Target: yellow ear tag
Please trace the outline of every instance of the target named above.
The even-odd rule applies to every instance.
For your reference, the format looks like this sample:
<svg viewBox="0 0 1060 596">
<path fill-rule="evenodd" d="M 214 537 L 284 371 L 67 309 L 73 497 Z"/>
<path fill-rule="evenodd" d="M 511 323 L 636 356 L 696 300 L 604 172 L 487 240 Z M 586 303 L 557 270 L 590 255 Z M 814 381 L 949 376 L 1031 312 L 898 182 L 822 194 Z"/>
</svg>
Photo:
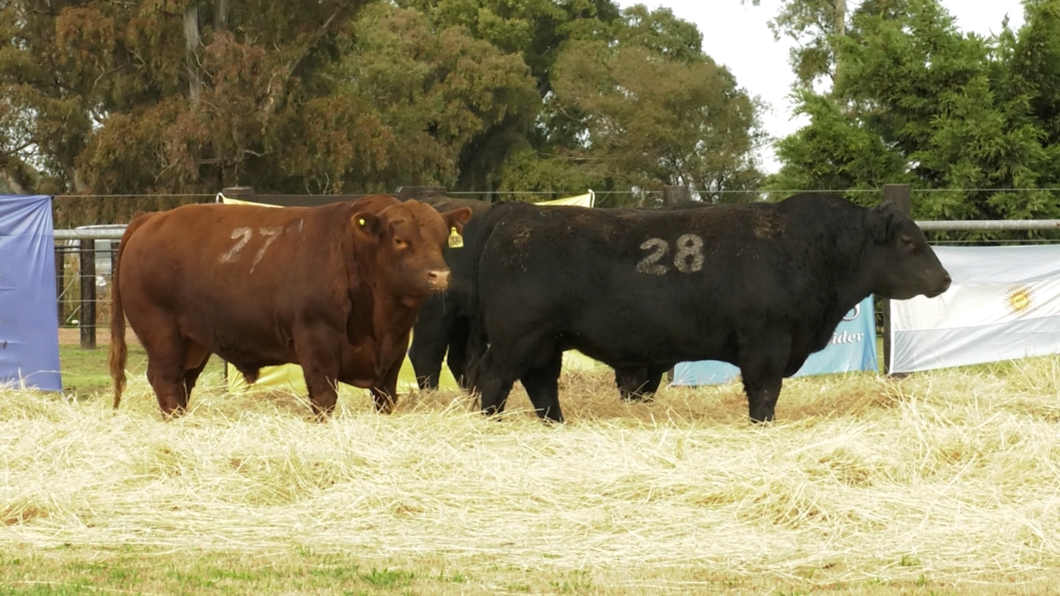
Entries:
<svg viewBox="0 0 1060 596">
<path fill-rule="evenodd" d="M 360 218 L 358 224 L 363 227 L 366 223 L 366 221 L 364 218 Z"/>
<path fill-rule="evenodd" d="M 448 246 L 451 248 L 458 248 L 463 247 L 463 240 L 462 236 L 458 233 L 455 227 L 452 227 L 448 240 Z"/>
</svg>

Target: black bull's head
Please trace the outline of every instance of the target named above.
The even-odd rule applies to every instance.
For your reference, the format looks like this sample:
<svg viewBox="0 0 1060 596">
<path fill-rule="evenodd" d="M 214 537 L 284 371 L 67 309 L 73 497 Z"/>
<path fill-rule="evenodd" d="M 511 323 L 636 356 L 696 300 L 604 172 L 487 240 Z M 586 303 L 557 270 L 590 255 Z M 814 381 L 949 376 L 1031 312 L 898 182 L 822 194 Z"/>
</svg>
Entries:
<svg viewBox="0 0 1060 596">
<path fill-rule="evenodd" d="M 928 244 L 921 230 L 911 218 L 889 201 L 868 212 L 869 225 L 874 241 L 866 272 L 873 281 L 872 292 L 882 298 L 904 300 L 922 294 L 930 298 L 940 295 L 948 289 L 952 281 L 950 276 Z"/>
</svg>

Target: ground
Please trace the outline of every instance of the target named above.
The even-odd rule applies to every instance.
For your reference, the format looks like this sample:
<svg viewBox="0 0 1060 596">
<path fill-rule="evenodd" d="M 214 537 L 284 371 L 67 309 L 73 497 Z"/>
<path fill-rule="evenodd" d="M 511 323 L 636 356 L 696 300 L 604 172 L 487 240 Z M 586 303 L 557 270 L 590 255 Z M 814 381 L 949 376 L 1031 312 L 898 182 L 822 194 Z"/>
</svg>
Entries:
<svg viewBox="0 0 1060 596">
<path fill-rule="evenodd" d="M 775 424 L 751 425 L 739 384 L 693 389 L 667 388 L 650 404 L 622 404 L 607 373 L 565 373 L 560 388 L 568 423 L 544 426 L 529 412 L 525 394 L 517 390 L 503 420 L 488 420 L 476 412 L 474 399 L 452 392 L 402 394 L 394 415 L 376 415 L 365 392 L 343 386 L 335 418 L 314 422 L 304 397 L 284 392 L 229 395 L 214 362 L 186 416 L 165 423 L 143 377 L 143 352 L 130 345 L 130 387 L 119 411 L 111 409 L 105 349 L 80 350 L 75 330 L 61 348 L 64 378 L 73 387 L 62 395 L 0 390 L 0 594 L 588 594 L 699 593 L 722 594 L 1060 594 L 1060 404 L 1060 358 L 1054 357 L 890 378 L 868 373 L 789 379 L 781 395 Z"/>
</svg>

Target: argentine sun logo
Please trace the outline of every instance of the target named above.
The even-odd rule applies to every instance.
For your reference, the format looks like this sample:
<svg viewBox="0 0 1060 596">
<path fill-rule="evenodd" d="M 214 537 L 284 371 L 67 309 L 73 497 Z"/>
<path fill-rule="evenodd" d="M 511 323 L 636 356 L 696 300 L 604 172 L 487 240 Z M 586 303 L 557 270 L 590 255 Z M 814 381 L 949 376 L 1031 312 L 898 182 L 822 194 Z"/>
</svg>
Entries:
<svg viewBox="0 0 1060 596">
<path fill-rule="evenodd" d="M 1006 306 L 1010 313 L 1014 315 L 1018 318 L 1028 313 L 1035 306 L 1032 289 L 1028 286 L 1024 284 L 1020 284 L 1012 286 L 1008 289 L 1005 298 Z"/>
</svg>

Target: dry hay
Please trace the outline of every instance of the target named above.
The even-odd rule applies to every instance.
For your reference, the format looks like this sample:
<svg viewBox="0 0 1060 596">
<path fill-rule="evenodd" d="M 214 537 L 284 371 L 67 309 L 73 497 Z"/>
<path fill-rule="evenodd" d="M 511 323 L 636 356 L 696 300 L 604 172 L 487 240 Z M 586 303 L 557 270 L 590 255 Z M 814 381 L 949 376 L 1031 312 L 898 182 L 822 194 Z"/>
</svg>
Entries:
<svg viewBox="0 0 1060 596">
<path fill-rule="evenodd" d="M 432 392 L 403 398 L 395 415 L 375 415 L 364 391 L 344 389 L 334 421 L 312 423 L 306 402 L 289 395 L 226 396 L 219 378 L 209 378 L 184 418 L 165 424 L 144 380 L 134 378 L 120 412 L 111 412 L 107 394 L 77 404 L 34 392 L 0 391 L 0 551 L 70 544 L 93 548 L 125 544 L 172 549 L 279 552 L 299 547 L 385 558 L 444 559 L 471 569 L 501 564 L 531 569 L 585 570 L 620 576 L 651 568 L 684 581 L 706 572 L 738 577 L 798 578 L 816 570 L 833 581 L 883 581 L 992 582 L 1032 576 L 1060 566 L 1060 359 L 1041 359 L 974 371 L 942 371 L 896 380 L 864 374 L 787 380 L 778 407 L 778 423 L 749 425 L 746 403 L 738 384 L 696 389 L 667 388 L 650 404 L 621 404 L 609 373 L 568 373 L 561 388 L 568 424 L 550 427 L 539 423 L 518 389 L 503 420 L 485 420 L 465 395 Z"/>
</svg>

